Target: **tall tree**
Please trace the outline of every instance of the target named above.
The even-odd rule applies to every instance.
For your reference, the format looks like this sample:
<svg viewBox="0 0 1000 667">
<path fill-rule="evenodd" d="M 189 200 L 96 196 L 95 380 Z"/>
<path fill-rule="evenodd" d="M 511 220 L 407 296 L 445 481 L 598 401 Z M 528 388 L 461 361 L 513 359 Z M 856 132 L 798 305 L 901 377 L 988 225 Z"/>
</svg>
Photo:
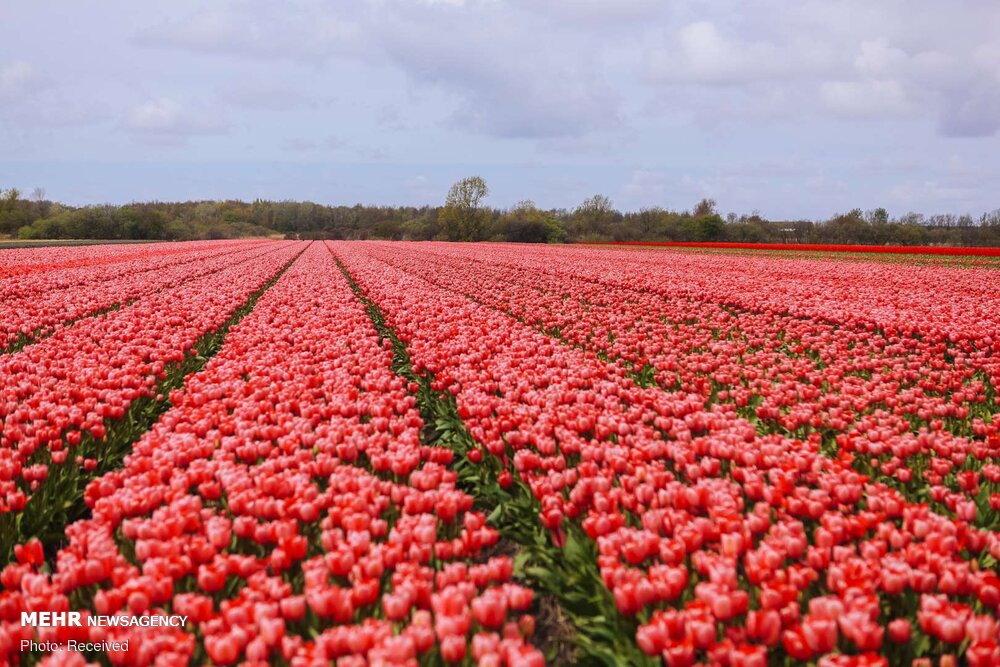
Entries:
<svg viewBox="0 0 1000 667">
<path fill-rule="evenodd" d="M 0 234 L 15 234 L 20 226 L 31 222 L 20 209 L 19 202 L 20 193 L 18 189 L 13 187 L 6 190 L 0 189 Z"/>
<path fill-rule="evenodd" d="M 0 190 L 0 197 L 3 201 L 3 205 L 5 209 L 12 209 L 16 206 L 21 194 L 17 188 L 13 187 L 7 190 Z"/>
<path fill-rule="evenodd" d="M 889 221 L 889 215 L 887 210 L 883 206 L 870 211 L 866 215 L 867 220 L 870 224 L 877 225 L 886 225 Z"/>
<path fill-rule="evenodd" d="M 702 217 L 714 215 L 716 212 L 716 200 L 709 198 L 702 198 L 695 207 L 692 214 L 695 217 Z"/>
<path fill-rule="evenodd" d="M 484 179 L 478 176 L 471 176 L 456 182 L 450 189 L 446 199 L 445 205 L 440 214 L 439 219 L 446 238 L 450 241 L 476 241 L 484 239 L 491 212 L 482 207 L 482 202 L 489 194 L 489 189 Z"/>
<path fill-rule="evenodd" d="M 572 216 L 574 230 L 578 236 L 593 234 L 610 238 L 611 224 L 619 215 L 615 209 L 613 203 L 606 195 L 597 194 L 584 200 L 575 210 Z"/>
</svg>

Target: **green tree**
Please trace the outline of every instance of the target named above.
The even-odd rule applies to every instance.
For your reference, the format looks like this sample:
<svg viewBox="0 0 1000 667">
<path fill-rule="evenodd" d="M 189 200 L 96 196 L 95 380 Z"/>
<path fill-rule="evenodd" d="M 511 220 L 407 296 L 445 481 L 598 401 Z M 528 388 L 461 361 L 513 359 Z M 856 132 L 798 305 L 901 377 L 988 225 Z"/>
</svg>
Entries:
<svg viewBox="0 0 1000 667">
<path fill-rule="evenodd" d="M 696 205 L 692 214 L 695 217 L 704 217 L 714 215 L 716 214 L 716 202 L 714 199 L 704 198 Z"/>
<path fill-rule="evenodd" d="M 602 194 L 596 194 L 584 200 L 576 209 L 575 214 L 583 217 L 596 218 L 608 217 L 613 216 L 616 212 L 612 201 L 606 196 Z"/>
<path fill-rule="evenodd" d="M 13 187 L 7 190 L 0 190 L 0 198 L 2 198 L 2 203 L 0 203 L 4 210 L 7 210 L 16 206 L 20 197 L 20 191 L 16 188 Z"/>
<path fill-rule="evenodd" d="M 0 234 L 9 235 L 16 234 L 20 227 L 30 224 L 34 219 L 26 202 L 20 199 L 21 193 L 17 188 L 11 188 L 7 190 L 0 190 Z"/>
<path fill-rule="evenodd" d="M 825 223 L 823 232 L 830 236 L 830 240 L 835 243 L 860 243 L 864 244 L 873 242 L 870 227 L 865 220 L 861 209 L 855 208 L 845 214 L 838 214 Z"/>
<path fill-rule="evenodd" d="M 518 203 L 500 218 L 499 227 L 504 239 L 512 242 L 531 243 L 557 243 L 565 240 L 566 232 L 560 220 L 550 212 L 539 209 L 532 201 L 526 200 Z"/>
<path fill-rule="evenodd" d="M 889 215 L 887 210 L 883 206 L 867 212 L 866 218 L 869 224 L 878 225 L 883 225 L 889 223 Z"/>
<path fill-rule="evenodd" d="M 722 240 L 725 234 L 725 221 L 717 213 L 714 213 L 697 218 L 697 232 L 699 241 L 718 241 Z"/>
<path fill-rule="evenodd" d="M 485 238 L 487 224 L 490 218 L 490 212 L 482 207 L 482 202 L 489 194 L 489 189 L 484 179 L 478 176 L 471 176 L 456 182 L 449 191 L 444 207 L 438 217 L 446 239 L 450 241 L 476 241 Z"/>
<path fill-rule="evenodd" d="M 614 207 L 613 203 L 606 195 L 596 194 L 582 202 L 574 211 L 572 217 L 572 225 L 574 233 L 578 237 L 586 236 L 592 238 L 611 238 L 611 226 L 614 221 L 621 217 Z"/>
<path fill-rule="evenodd" d="M 695 241 L 718 241 L 723 239 L 726 229 L 726 224 L 724 220 L 716 211 L 716 201 L 705 197 L 696 204 L 687 227 L 687 235 Z"/>
</svg>

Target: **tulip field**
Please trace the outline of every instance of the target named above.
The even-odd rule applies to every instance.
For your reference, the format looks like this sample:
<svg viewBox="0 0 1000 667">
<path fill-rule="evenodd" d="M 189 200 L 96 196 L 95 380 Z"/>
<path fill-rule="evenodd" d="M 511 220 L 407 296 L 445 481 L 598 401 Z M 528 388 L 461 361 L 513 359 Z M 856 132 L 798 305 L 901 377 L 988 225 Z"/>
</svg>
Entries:
<svg viewBox="0 0 1000 667">
<path fill-rule="evenodd" d="M 0 665 L 374 665 L 520 667 L 551 665 L 776 667 L 1000 666 L 1000 260 L 989 256 L 865 255 L 687 248 L 262 240 L 0 249 Z M 79 612 L 82 623 L 25 623 L 33 612 Z"/>
</svg>

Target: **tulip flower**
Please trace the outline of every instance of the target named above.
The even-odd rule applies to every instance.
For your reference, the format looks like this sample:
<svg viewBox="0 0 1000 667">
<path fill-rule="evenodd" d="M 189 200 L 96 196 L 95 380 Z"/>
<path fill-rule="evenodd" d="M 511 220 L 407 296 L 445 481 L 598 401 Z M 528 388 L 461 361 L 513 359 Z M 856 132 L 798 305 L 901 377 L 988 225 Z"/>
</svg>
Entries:
<svg viewBox="0 0 1000 667">
<path fill-rule="evenodd" d="M 1000 427 L 993 388 L 1000 386 L 998 293 L 990 269 L 973 267 L 628 249 L 332 242 L 210 246 L 108 257 L 108 262 L 22 271 L 9 281 L 18 299 L 63 285 L 66 312 L 84 314 L 72 327 L 58 327 L 6 358 L 0 478 L 1 511 L 21 512 L 37 489 L 50 489 L 72 465 L 91 475 L 102 469 L 101 450 L 135 401 L 165 399 L 159 420 L 137 440 L 121 466 L 94 479 L 83 494 L 90 514 L 69 526 L 55 559 L 42 544 L 20 540 L 0 577 L 0 652 L 9 653 L 22 634 L 9 620 L 30 607 L 148 616 L 166 608 L 190 616 L 189 626 L 171 634 L 115 629 L 139 654 L 187 664 L 197 652 L 220 664 L 419 664 L 431 652 L 445 662 L 535 666 L 545 661 L 532 641 L 545 640 L 547 596 L 539 597 L 506 549 L 529 534 L 528 550 L 558 564 L 562 548 L 594 557 L 587 594 L 608 621 L 635 628 L 634 651 L 671 665 L 761 665 L 770 657 L 828 665 L 885 665 L 926 639 L 965 650 L 968 664 L 995 663 L 1000 580 L 984 563 L 1000 557 L 992 498 L 1000 493 Z M 228 335 L 218 353 L 178 388 L 161 389 L 160 380 L 294 256 L 295 260 Z M 124 296 L 130 306 L 91 318 L 92 307 Z M 140 268 L 154 256 L 165 263 L 161 277 Z"/>
</svg>

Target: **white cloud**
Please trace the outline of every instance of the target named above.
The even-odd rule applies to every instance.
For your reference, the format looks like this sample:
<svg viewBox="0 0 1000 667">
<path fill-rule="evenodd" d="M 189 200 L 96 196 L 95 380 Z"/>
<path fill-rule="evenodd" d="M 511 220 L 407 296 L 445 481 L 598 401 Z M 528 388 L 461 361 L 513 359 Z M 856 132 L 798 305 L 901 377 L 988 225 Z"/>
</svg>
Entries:
<svg viewBox="0 0 1000 667">
<path fill-rule="evenodd" d="M 540 139 L 578 137 L 615 128 L 621 121 L 616 108 L 617 100 L 612 90 L 595 83 L 593 87 L 570 81 L 533 82 L 516 79 L 468 90 L 465 99 L 451 117 L 452 124 L 479 133 L 498 137 Z"/>
<path fill-rule="evenodd" d="M 380 106 L 374 110 L 374 117 L 379 126 L 388 130 L 399 131 L 413 130 L 416 126 L 412 121 L 412 119 L 396 106 L 391 104 L 386 104 Z"/>
<path fill-rule="evenodd" d="M 948 96 L 944 104 L 944 111 L 940 120 L 940 130 L 945 136 L 956 137 L 980 137 L 991 136 L 1000 131 L 1000 86 L 983 83 L 980 87 L 970 87 L 964 91 L 955 91 Z"/>
<path fill-rule="evenodd" d="M 268 60 L 292 59 L 323 65 L 338 58 L 350 58 L 374 68 L 388 68 L 405 75 L 410 82 L 435 91 L 437 97 L 451 100 L 452 112 L 440 115 L 451 127 L 494 137 L 537 138 L 575 136 L 619 125 L 620 95 L 602 73 L 600 53 L 581 50 L 569 40 L 581 38 L 555 34 L 544 40 L 537 38 L 542 16 L 534 12 L 515 11 L 505 4 L 491 0 L 457 1 L 370 0 L 366 3 L 334 6 L 305 1 L 297 3 L 295 12 L 234 1 L 138 32 L 136 41 L 142 45 Z M 269 96 L 231 90 L 224 94 L 228 102 L 271 109 L 282 105 Z M 595 0 L 586 0 L 579 11 L 603 13 Z M 647 3 L 643 0 L 628 0 L 635 12 Z"/>
<path fill-rule="evenodd" d="M 404 179 L 402 183 L 402 189 L 410 199 L 420 204 L 429 204 L 439 201 L 447 190 L 447 186 L 444 182 L 430 178 L 423 174 L 419 174 L 414 176 Z"/>
<path fill-rule="evenodd" d="M 285 111 L 317 108 L 324 103 L 332 101 L 333 97 L 322 97 L 311 91 L 307 92 L 287 85 L 266 81 L 249 81 L 234 85 L 228 82 L 219 93 L 221 100 L 230 105 L 237 107 L 256 110 L 275 111 Z"/>
<path fill-rule="evenodd" d="M 512 4 L 528 12 L 537 13 L 559 23 L 582 27 L 595 27 L 601 30 L 605 30 L 616 25 L 633 26 L 639 22 L 651 20 L 661 14 L 664 9 L 663 4 L 657 0 L 616 0 L 612 1 L 602 0 L 548 0 L 541 2 L 534 0 L 513 0 Z"/>
<path fill-rule="evenodd" d="M 614 154 L 615 148 L 632 141 L 635 137 L 616 137 L 612 140 L 590 136 L 557 136 L 539 140 L 536 145 L 539 152 L 557 155 L 578 156 L 588 155 L 593 156 L 605 156 Z"/>
<path fill-rule="evenodd" d="M 360 146 L 355 148 L 355 151 L 359 158 L 365 161 L 373 161 L 375 162 L 384 160 L 388 158 L 390 154 L 389 151 L 383 148 L 375 146 Z"/>
<path fill-rule="evenodd" d="M 868 79 L 859 81 L 831 81 L 821 84 L 820 95 L 827 108 L 839 115 L 858 118 L 904 115 L 912 112 L 913 105 L 900 82 L 890 79 Z"/>
<path fill-rule="evenodd" d="M 310 139 L 298 138 L 289 138 L 284 140 L 283 144 L 283 148 L 287 151 L 300 153 L 305 152 L 310 152 L 318 150 L 320 146 L 319 142 Z"/>
<path fill-rule="evenodd" d="M 663 203 L 668 194 L 676 187 L 677 182 L 667 174 L 661 171 L 649 169 L 634 169 L 631 174 L 629 180 L 622 188 L 625 199 L 630 202 L 636 201 L 657 202 Z"/>
<path fill-rule="evenodd" d="M 688 3 L 678 14 L 694 17 L 643 53 L 642 67 L 647 79 L 664 90 L 680 85 L 706 88 L 721 87 L 737 90 L 743 100 L 727 100 L 727 109 L 699 110 L 697 116 L 702 125 L 706 115 L 714 120 L 709 126 L 745 115 L 744 109 L 758 107 L 758 99 L 784 97 L 794 101 L 793 111 L 800 117 L 815 113 L 859 120 L 908 116 L 920 117 L 945 136 L 988 136 L 1000 131 L 1000 38 L 995 28 L 1000 24 L 1000 4 L 971 2 L 950 11 L 928 0 L 876 3 L 849 0 L 835 5 L 809 1 L 792 6 L 767 0 L 759 0 L 752 9 L 729 3 L 695 9 Z M 685 101 L 698 108 L 699 96 L 689 96 Z"/>
<path fill-rule="evenodd" d="M 852 78 L 823 81 L 819 87 L 820 98 L 825 108 L 836 115 L 852 118 L 882 117 L 908 115 L 916 110 L 918 103 L 911 95 L 905 82 L 914 68 L 911 57 L 904 51 L 891 45 L 883 38 L 862 41 L 853 62 Z"/>
<path fill-rule="evenodd" d="M 0 65 L 0 103 L 7 102 L 17 102 L 35 92 L 40 82 L 40 78 L 32 66 L 24 61 L 16 61 L 6 64 Z"/>
<path fill-rule="evenodd" d="M 794 42 L 786 44 L 726 37 L 718 29 L 712 21 L 702 20 L 686 25 L 678 31 L 669 46 L 650 49 L 646 53 L 645 66 L 648 77 L 656 83 L 693 83 L 717 85 L 744 84 L 762 80 L 782 79 L 819 72 L 829 68 L 833 56 L 820 44 L 809 45 Z"/>
<path fill-rule="evenodd" d="M 564 48 L 561 40 L 541 41 L 533 33 L 531 19 L 505 12 L 502 4 L 486 4 L 458 9 L 438 8 L 431 16 L 403 8 L 382 18 L 374 38 L 389 61 L 417 84 L 432 84 L 458 101 L 449 121 L 452 126 L 488 136 L 537 139 L 578 136 L 619 127 L 621 95 L 605 77 L 596 53 Z"/>
<path fill-rule="evenodd" d="M 322 61 L 333 56 L 354 53 L 363 47 L 359 26 L 353 22 L 319 9 L 302 5 L 292 8 L 285 4 L 249 4 L 234 2 L 223 2 L 213 7 L 192 13 L 179 19 L 173 19 L 140 31 L 134 40 L 141 46 L 176 48 L 205 53 L 242 56 L 262 59 L 285 58 L 312 61 Z"/>
<path fill-rule="evenodd" d="M 889 194 L 893 201 L 910 209 L 923 208 L 954 211 L 966 201 L 975 194 L 975 188 L 933 180 L 926 180 L 919 182 L 906 182 L 891 188 Z"/>
<path fill-rule="evenodd" d="M 346 165 L 342 181 L 371 200 L 402 195 L 404 177 L 422 173 L 436 183 L 433 201 L 439 201 L 451 181 L 474 169 L 511 194 L 510 203 L 529 195 L 541 204 L 575 202 L 599 190 L 637 207 L 660 202 L 688 207 L 709 187 L 724 207 L 821 214 L 890 202 L 889 190 L 906 180 L 917 209 L 923 183 L 957 187 L 932 169 L 955 152 L 981 173 L 993 173 L 1000 136 L 1000 5 L 993 0 L 837 0 L 673 0 L 364 0 L 360 2 L 235 0 L 179 0 L 167 9 L 151 3 L 96 2 L 53 24 L 43 1 L 0 2 L 0 144 L 6 159 L 140 161 L 145 154 L 137 142 L 180 145 L 189 137 L 225 133 L 199 147 L 199 158 L 237 166 L 274 160 L 311 166 L 297 173 L 270 174 L 277 197 L 315 179 L 317 192 L 332 192 L 316 164 Z M 960 189 L 972 209 L 996 207 L 996 183 L 969 182 Z M 761 173 L 764 162 L 798 153 L 811 172 Z M 263 169 L 227 167 L 231 184 L 251 183 Z M 875 163 L 905 161 L 915 155 L 921 163 L 904 173 Z M 333 132 L 349 143 L 331 149 L 323 139 Z M 30 41 L 37 33 L 50 36 L 45 50 Z M 187 185 L 164 178 L 182 196 Z M 148 187 L 134 179 L 117 188 Z"/>
<path fill-rule="evenodd" d="M 884 38 L 861 42 L 860 51 L 854 61 L 855 69 L 862 75 L 873 77 L 879 77 L 896 74 L 905 66 L 908 59 L 907 54 L 902 50 L 889 45 Z"/>
<path fill-rule="evenodd" d="M 386 150 L 378 147 L 352 144 L 339 137 L 331 135 L 323 139 L 296 137 L 283 139 L 282 148 L 286 152 L 319 156 L 334 154 L 342 157 L 348 153 L 364 161 L 378 161 L 386 159 L 389 154 Z"/>
<path fill-rule="evenodd" d="M 127 129 L 140 134 L 175 136 L 208 135 L 224 133 L 227 129 L 227 124 L 215 114 L 205 110 L 188 108 L 168 97 L 148 100 L 133 107 L 125 118 L 124 125 Z"/>
</svg>

